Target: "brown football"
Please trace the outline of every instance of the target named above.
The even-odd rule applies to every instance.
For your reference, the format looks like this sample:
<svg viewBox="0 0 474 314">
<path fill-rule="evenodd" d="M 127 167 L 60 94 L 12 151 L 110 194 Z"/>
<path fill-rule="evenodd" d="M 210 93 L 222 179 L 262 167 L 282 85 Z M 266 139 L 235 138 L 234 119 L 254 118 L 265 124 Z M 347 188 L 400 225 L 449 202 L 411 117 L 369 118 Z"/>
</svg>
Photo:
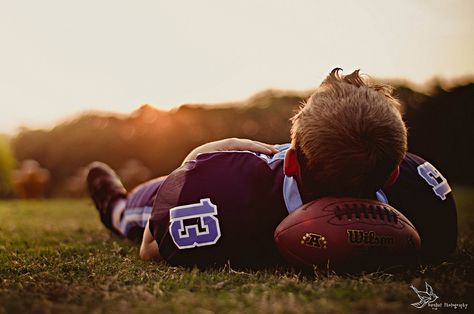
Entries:
<svg viewBox="0 0 474 314">
<path fill-rule="evenodd" d="M 348 272 L 383 269 L 390 266 L 411 264 L 417 261 L 421 243 L 418 232 L 410 221 L 396 209 L 384 203 L 374 200 L 351 198 L 345 198 L 325 197 L 306 204 L 296 210 L 285 218 L 275 230 L 274 237 L 278 248 L 282 254 L 292 265 L 305 268 L 315 266 L 324 269 L 328 268 L 340 272 Z"/>
</svg>

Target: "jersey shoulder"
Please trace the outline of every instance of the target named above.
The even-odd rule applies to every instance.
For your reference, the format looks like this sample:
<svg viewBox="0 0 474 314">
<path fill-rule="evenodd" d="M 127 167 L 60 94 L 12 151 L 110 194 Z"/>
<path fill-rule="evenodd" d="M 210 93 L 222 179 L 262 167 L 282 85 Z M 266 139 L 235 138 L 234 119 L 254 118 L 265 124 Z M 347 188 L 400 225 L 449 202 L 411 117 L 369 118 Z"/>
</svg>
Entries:
<svg viewBox="0 0 474 314">
<path fill-rule="evenodd" d="M 452 190 L 445 176 L 432 164 L 421 157 L 411 153 L 407 153 L 400 166 L 400 173 L 399 177 L 393 186 L 383 189 L 389 203 L 403 213 L 412 222 L 419 232 L 422 242 L 422 248 L 423 256 L 428 259 L 444 257 L 455 249 L 457 238 L 457 212 Z"/>
</svg>

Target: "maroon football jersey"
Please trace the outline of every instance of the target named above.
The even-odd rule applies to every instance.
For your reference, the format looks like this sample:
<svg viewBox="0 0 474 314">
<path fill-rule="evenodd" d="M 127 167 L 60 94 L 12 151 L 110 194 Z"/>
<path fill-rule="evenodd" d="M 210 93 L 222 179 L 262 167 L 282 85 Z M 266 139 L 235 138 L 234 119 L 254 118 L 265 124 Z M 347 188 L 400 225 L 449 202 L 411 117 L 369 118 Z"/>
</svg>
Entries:
<svg viewBox="0 0 474 314">
<path fill-rule="evenodd" d="M 283 173 L 283 157 L 284 153 L 270 157 L 249 152 L 219 152 L 199 155 L 195 161 L 187 162 L 168 176 L 158 191 L 150 219 L 150 229 L 159 246 L 161 256 L 172 265 L 196 265 L 202 267 L 229 263 L 234 267 L 256 267 L 279 264 L 283 261 L 274 243 L 273 234 L 276 227 L 289 212 L 302 205 L 296 183 L 293 178 L 285 177 Z"/>
</svg>

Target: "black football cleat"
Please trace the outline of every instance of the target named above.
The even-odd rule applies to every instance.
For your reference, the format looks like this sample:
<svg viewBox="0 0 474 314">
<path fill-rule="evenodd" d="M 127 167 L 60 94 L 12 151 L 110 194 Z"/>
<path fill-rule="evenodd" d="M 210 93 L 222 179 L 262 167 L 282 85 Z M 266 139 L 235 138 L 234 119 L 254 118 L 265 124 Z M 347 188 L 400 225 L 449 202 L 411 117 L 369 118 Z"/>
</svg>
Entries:
<svg viewBox="0 0 474 314">
<path fill-rule="evenodd" d="M 127 192 L 125 188 L 116 173 L 107 165 L 101 162 L 95 162 L 91 163 L 88 167 L 87 184 L 88 192 L 100 214 L 100 218 L 104 225 L 115 231 L 112 225 L 111 214 L 113 207 L 117 200 L 126 198 Z"/>
</svg>

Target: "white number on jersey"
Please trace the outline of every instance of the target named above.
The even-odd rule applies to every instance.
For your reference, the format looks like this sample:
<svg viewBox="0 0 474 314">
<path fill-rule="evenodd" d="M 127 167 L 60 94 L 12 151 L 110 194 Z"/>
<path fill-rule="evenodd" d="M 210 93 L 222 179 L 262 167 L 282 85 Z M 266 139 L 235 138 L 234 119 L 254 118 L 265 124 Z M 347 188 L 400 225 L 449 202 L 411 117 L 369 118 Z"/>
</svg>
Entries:
<svg viewBox="0 0 474 314">
<path fill-rule="evenodd" d="M 445 200 L 447 194 L 451 192 L 451 189 L 447 181 L 437 169 L 432 165 L 428 162 L 425 162 L 417 167 L 418 172 L 421 177 L 431 186 L 435 194 L 443 200 Z"/>
</svg>

